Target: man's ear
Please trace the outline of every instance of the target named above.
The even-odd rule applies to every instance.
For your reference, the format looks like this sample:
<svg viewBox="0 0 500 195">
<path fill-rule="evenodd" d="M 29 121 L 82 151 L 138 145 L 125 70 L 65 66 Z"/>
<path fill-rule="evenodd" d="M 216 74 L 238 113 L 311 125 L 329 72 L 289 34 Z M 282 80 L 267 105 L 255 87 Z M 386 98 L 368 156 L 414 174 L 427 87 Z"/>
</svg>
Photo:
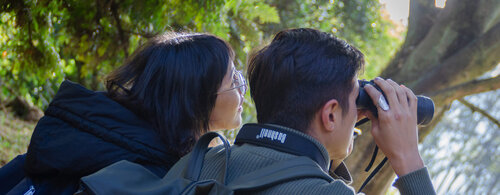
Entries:
<svg viewBox="0 0 500 195">
<path fill-rule="evenodd" d="M 323 105 L 323 106 L 320 113 L 321 113 L 321 117 L 323 128 L 329 131 L 333 131 L 336 127 L 337 123 L 336 123 L 338 119 L 335 112 L 340 109 L 340 106 L 337 100 L 335 99 L 331 99 Z"/>
</svg>

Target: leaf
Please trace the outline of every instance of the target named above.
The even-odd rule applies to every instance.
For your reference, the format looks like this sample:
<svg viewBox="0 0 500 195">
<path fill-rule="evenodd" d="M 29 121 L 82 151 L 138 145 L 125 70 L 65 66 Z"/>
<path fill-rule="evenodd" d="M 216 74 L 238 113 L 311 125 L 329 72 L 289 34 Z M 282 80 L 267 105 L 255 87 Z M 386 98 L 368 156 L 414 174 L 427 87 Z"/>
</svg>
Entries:
<svg viewBox="0 0 500 195">
<path fill-rule="evenodd" d="M 255 6 L 253 11 L 254 11 L 255 16 L 258 17 L 260 22 L 263 23 L 279 23 L 280 21 L 280 19 L 277 10 L 276 12 L 276 8 L 270 6 L 264 3 L 260 3 Z"/>
</svg>

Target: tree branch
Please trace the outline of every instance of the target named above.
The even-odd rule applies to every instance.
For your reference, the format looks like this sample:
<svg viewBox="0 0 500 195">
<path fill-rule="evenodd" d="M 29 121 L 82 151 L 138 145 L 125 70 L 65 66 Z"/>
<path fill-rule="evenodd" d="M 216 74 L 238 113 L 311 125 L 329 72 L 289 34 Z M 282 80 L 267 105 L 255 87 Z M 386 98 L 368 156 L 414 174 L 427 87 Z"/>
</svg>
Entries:
<svg viewBox="0 0 500 195">
<path fill-rule="evenodd" d="M 474 105 L 467 101 L 462 98 L 461 98 L 457 100 L 466 106 L 470 109 L 473 111 L 471 112 L 477 112 L 489 119 L 489 120 L 495 124 L 500 128 L 500 121 L 496 119 L 484 110 Z"/>
<path fill-rule="evenodd" d="M 118 31 L 118 33 L 121 45 L 120 43 L 120 45 L 122 48 L 124 52 L 125 57 L 127 58 L 128 56 L 128 42 L 126 38 L 125 37 L 124 31 L 122 27 L 120 18 L 119 17 L 118 8 L 118 4 L 113 0 L 111 3 L 111 10 L 114 20 L 115 20 Z"/>
<path fill-rule="evenodd" d="M 454 100 L 470 95 L 489 91 L 499 89 L 500 87 L 500 75 L 495 77 L 486 79 L 470 81 L 462 84 L 457 85 L 429 94 L 437 104 L 447 104 Z"/>
<path fill-rule="evenodd" d="M 427 34 L 431 28 L 434 24 L 434 20 L 439 12 L 440 9 L 435 7 L 435 0 L 411 0 L 410 2 L 408 24 L 408 30 L 405 42 L 405 46 L 412 46 L 417 44 L 423 39 L 424 39 Z"/>
<path fill-rule="evenodd" d="M 412 87 L 416 93 L 423 93 L 438 90 L 457 83 L 457 81 L 464 80 L 469 80 L 482 74 L 498 64 L 500 59 L 499 52 L 500 54 L 500 22 L 492 28 L 462 49 L 446 59 L 444 62 L 432 69 L 426 74 L 415 81 L 407 85 Z M 450 76 L 448 77 L 442 77 L 444 76 Z"/>
<path fill-rule="evenodd" d="M 406 59 L 417 46 L 427 35 L 434 24 L 435 23 L 434 19 L 439 14 L 440 9 L 435 7 L 434 0 L 411 0 L 409 8 L 408 27 L 407 34 L 404 43 L 401 48 L 397 53 L 394 58 L 387 67 L 381 76 L 384 77 L 393 77 L 402 67 Z"/>
<path fill-rule="evenodd" d="M 430 124 L 423 126 L 419 126 L 418 139 L 419 143 L 421 143 L 426 139 L 424 138 L 432 132 L 432 131 L 443 118 L 447 110 L 448 111 L 450 108 L 450 104 L 446 104 L 445 106 L 438 107 L 436 108 L 434 116 Z"/>
<path fill-rule="evenodd" d="M 393 71 L 394 66 L 389 66 L 381 76 L 388 75 L 394 80 L 405 84 L 413 89 L 418 86 L 416 82 L 425 75 L 437 69 L 434 67 L 442 66 L 443 63 L 455 57 L 460 56 L 462 60 L 453 69 L 462 76 L 464 75 L 469 78 L 460 80 L 471 80 L 479 75 L 468 74 L 462 71 L 462 67 L 471 60 L 475 60 L 474 64 L 487 65 L 488 59 L 497 56 L 498 52 L 486 52 L 489 50 L 500 47 L 500 40 L 495 38 L 499 32 L 490 28 L 500 23 L 498 21 L 490 18 L 498 18 L 495 14 L 496 10 L 490 11 L 496 6 L 500 6 L 500 1 L 488 0 L 466 0 L 456 1 L 449 0 L 446 7 L 440 11 L 435 20 L 433 25 L 425 37 L 415 47 L 410 54 L 403 59 L 396 58 L 392 61 L 398 61 L 398 66 L 396 66 L 396 72 Z M 435 89 L 438 90 L 462 82 L 456 78 L 445 78 L 445 85 Z M 479 49 L 484 51 L 475 51 L 470 54 L 463 48 L 473 49 L 469 46 L 476 46 L 475 50 Z M 485 71 L 481 68 L 472 72 Z M 488 39 L 497 41 L 482 41 Z M 441 75 L 435 78 L 441 78 Z"/>
</svg>

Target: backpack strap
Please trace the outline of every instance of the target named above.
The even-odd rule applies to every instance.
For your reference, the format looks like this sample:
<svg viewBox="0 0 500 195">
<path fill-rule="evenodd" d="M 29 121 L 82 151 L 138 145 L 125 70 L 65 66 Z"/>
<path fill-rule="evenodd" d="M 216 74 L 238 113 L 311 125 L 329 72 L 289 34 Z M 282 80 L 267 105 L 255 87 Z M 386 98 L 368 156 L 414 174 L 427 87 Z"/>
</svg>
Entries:
<svg viewBox="0 0 500 195">
<path fill-rule="evenodd" d="M 161 179 L 157 176 L 141 165 L 124 160 L 123 160 L 102 169 L 97 172 L 85 177 L 81 178 L 83 189 L 78 193 L 83 194 L 87 193 L 92 194 L 181 194 L 174 190 L 176 190 L 175 186 L 185 187 L 183 182 L 175 179 L 173 184 Z M 227 163 L 229 156 L 229 142 L 221 135 L 214 132 L 209 132 L 201 137 L 199 141 L 196 144 L 185 169 L 184 177 L 193 181 L 198 181 L 203 164 L 205 154 L 208 150 L 208 145 L 213 138 L 218 137 L 221 139 L 224 145 Z"/>
<path fill-rule="evenodd" d="M 303 178 L 318 178 L 323 179 L 329 182 L 333 181 L 334 179 L 322 170 L 319 165 L 309 158 L 304 156 L 299 157 L 289 161 L 282 161 L 275 163 L 271 165 L 255 171 L 249 173 L 239 177 L 231 182 L 228 187 L 235 191 L 240 190 L 255 190 L 273 186 L 277 184 L 282 183 L 293 180 Z"/>
<path fill-rule="evenodd" d="M 218 137 L 223 143 L 225 149 L 224 176 L 222 183 L 225 185 L 227 180 L 228 164 L 230 156 L 230 145 L 228 141 L 221 135 L 215 132 L 208 132 L 201 137 L 197 142 L 192 152 L 186 168 L 185 178 L 194 181 L 198 181 L 200 176 L 203 165 L 205 155 L 208 150 L 208 145 L 214 138 Z"/>
</svg>

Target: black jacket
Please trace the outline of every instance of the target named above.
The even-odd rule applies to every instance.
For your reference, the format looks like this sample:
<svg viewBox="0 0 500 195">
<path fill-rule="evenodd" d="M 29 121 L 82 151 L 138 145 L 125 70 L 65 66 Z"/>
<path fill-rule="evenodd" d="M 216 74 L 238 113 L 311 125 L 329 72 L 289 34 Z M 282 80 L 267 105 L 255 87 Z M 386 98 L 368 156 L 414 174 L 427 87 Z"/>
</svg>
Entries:
<svg viewBox="0 0 500 195">
<path fill-rule="evenodd" d="M 77 190 L 79 179 L 113 163 L 122 160 L 127 160 L 141 164 L 159 176 L 163 176 L 178 159 L 175 155 L 169 155 L 166 149 L 168 147 L 160 140 L 158 135 L 148 123 L 120 104 L 107 97 L 105 92 L 96 92 L 88 90 L 77 84 L 68 81 L 64 81 L 56 95 L 45 112 L 45 116 L 39 121 L 33 133 L 24 164 L 24 170 L 27 176 L 34 181 L 35 194 L 72 194 Z"/>
</svg>

